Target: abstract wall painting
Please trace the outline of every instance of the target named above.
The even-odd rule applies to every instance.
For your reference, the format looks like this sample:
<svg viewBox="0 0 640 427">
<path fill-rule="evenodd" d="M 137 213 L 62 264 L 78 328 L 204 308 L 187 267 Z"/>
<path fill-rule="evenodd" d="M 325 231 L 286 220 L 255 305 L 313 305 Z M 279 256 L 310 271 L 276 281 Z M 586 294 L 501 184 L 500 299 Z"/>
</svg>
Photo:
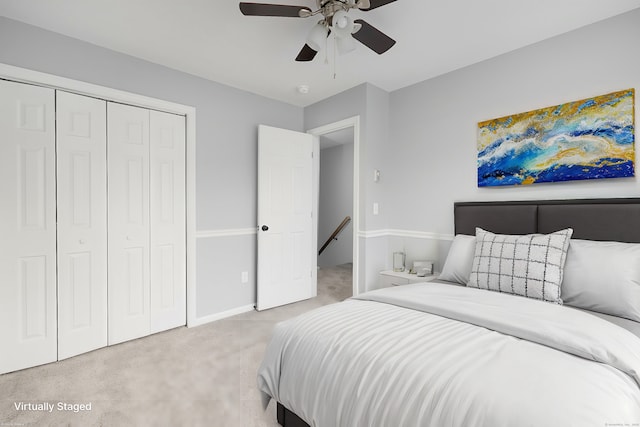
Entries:
<svg viewBox="0 0 640 427">
<path fill-rule="evenodd" d="M 634 88 L 604 95 L 486 121 L 478 123 L 478 187 L 520 185 L 548 182 L 608 178 L 635 177 L 634 116 Z"/>
</svg>

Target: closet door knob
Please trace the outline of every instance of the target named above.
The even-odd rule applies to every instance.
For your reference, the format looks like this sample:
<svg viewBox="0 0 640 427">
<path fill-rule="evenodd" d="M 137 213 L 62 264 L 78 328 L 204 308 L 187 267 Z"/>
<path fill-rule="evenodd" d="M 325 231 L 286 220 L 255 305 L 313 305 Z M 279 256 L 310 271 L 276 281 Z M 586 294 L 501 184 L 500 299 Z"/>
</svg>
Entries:
<svg viewBox="0 0 640 427">
<path fill-rule="evenodd" d="M 85 244 L 85 240 L 84 239 L 80 239 L 79 242 L 81 244 Z"/>
<path fill-rule="evenodd" d="M 266 225 L 264 225 L 261 227 L 262 231 L 268 231 L 269 227 Z"/>
</svg>

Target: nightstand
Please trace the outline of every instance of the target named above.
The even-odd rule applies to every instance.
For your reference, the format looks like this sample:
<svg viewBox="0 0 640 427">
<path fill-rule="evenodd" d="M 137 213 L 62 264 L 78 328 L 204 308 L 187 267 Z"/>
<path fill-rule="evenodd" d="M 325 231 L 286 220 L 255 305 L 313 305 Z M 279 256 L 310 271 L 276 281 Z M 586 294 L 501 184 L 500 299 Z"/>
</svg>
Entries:
<svg viewBox="0 0 640 427">
<path fill-rule="evenodd" d="M 398 272 L 391 270 L 387 270 L 379 272 L 379 283 L 381 288 L 392 286 L 406 285 L 406 284 L 426 282 L 436 279 L 440 273 L 436 273 L 422 277 L 419 277 L 415 274 L 411 274 L 406 271 L 402 272 Z"/>
</svg>

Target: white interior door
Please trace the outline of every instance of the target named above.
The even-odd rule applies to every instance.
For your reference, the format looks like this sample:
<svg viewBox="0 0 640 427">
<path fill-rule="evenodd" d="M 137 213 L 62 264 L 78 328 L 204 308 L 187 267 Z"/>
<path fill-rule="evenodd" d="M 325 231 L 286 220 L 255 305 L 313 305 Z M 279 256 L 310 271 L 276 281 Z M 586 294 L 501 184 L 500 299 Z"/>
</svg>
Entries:
<svg viewBox="0 0 640 427">
<path fill-rule="evenodd" d="M 107 346 L 107 196 L 106 173 L 106 101 L 59 91 L 56 98 L 57 130 L 57 198 L 58 220 L 58 360 Z"/>
<path fill-rule="evenodd" d="M 54 93 L 51 89 L 0 80 L 0 183 L 0 289 L 0 336 L 2 340 L 0 351 L 0 374 L 54 361 L 57 357 L 56 302 L 56 242 Z"/>
<path fill-rule="evenodd" d="M 150 304 L 151 314 L 151 334 L 186 324 L 186 261 L 185 194 L 185 117 L 173 114 L 151 111 L 150 116 L 150 168 L 151 264 L 151 300 Z"/>
<path fill-rule="evenodd" d="M 149 110 L 115 103 L 107 103 L 108 119 L 108 243 L 108 342 L 111 345 L 150 334 L 150 273 L 149 254 L 150 240 L 149 209 Z"/>
<path fill-rule="evenodd" d="M 312 150 L 314 138 L 312 135 L 260 125 L 258 145 L 258 260 L 257 309 L 262 310 L 310 298 L 316 294 L 317 270 L 316 249 L 313 243 L 312 194 L 313 178 Z"/>
</svg>

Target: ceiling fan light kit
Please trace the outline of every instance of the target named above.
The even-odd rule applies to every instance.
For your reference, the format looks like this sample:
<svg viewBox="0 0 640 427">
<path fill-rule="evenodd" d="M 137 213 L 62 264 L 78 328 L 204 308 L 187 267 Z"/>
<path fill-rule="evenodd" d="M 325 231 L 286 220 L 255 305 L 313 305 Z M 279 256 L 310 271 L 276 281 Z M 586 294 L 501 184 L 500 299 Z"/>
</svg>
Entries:
<svg viewBox="0 0 640 427">
<path fill-rule="evenodd" d="M 347 13 L 352 9 L 357 9 L 366 12 L 396 1 L 397 0 L 316 0 L 317 10 L 314 11 L 305 6 L 298 6 L 258 3 L 241 2 L 239 6 L 242 13 L 248 16 L 269 16 L 303 18 L 321 14 L 324 18 L 312 28 L 302 49 L 296 57 L 296 61 L 311 61 L 322 48 L 329 34 L 333 33 L 338 53 L 343 54 L 353 51 L 355 47 L 354 39 L 358 41 L 380 55 L 387 51 L 395 44 L 394 40 L 360 18 L 355 20 Z"/>
<path fill-rule="evenodd" d="M 332 26 L 335 33 L 341 35 L 339 36 L 350 35 L 353 28 L 353 21 L 345 10 L 338 10 L 331 18 L 332 22 Z"/>
<path fill-rule="evenodd" d="M 321 21 L 312 28 L 307 38 L 306 43 L 309 47 L 316 51 L 320 51 L 329 33 L 328 27 L 324 21 Z"/>
<path fill-rule="evenodd" d="M 342 37 L 336 37 L 335 42 L 336 40 L 336 48 L 339 54 L 343 55 L 352 51 L 355 50 L 356 46 L 353 37 L 349 34 L 348 36 Z"/>
</svg>

